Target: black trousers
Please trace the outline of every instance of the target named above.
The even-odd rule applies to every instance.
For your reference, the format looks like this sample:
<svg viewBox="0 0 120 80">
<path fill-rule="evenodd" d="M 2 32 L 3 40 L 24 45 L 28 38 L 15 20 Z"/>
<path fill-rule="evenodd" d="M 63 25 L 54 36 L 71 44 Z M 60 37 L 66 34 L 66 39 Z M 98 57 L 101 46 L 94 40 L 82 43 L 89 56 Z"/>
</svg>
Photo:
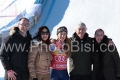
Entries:
<svg viewBox="0 0 120 80">
<path fill-rule="evenodd" d="M 70 75 L 70 80 L 91 80 L 91 75 Z"/>
</svg>

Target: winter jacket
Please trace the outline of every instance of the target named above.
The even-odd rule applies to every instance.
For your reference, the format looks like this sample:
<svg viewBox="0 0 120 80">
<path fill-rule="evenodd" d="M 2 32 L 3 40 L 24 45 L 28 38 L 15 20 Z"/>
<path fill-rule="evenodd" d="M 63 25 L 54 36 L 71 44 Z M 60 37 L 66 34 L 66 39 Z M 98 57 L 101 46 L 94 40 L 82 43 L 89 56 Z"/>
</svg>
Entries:
<svg viewBox="0 0 120 80">
<path fill-rule="evenodd" d="M 70 75 L 91 75 L 92 73 L 91 69 L 92 61 L 92 50 L 91 52 L 92 48 L 92 38 L 89 37 L 87 33 L 85 34 L 83 39 L 80 39 L 77 35 L 75 32 L 73 35 L 74 36 L 70 38 L 71 42 L 72 42 L 71 47 L 72 45 L 72 52 L 70 60 L 69 64 L 70 62 Z M 87 47 L 85 46 L 87 43 Z M 79 47 L 76 47 L 77 46 Z M 76 50 L 78 51 L 75 51 Z"/>
<path fill-rule="evenodd" d="M 34 39 L 32 41 L 32 45 L 31 45 L 29 54 L 28 59 L 28 66 L 30 74 L 30 75 L 32 78 L 36 78 L 36 73 L 40 73 L 45 74 L 50 72 L 51 57 L 51 52 L 49 50 L 49 45 L 46 44 L 41 41 L 38 41 Z"/>
<path fill-rule="evenodd" d="M 17 73 L 16 78 L 18 80 L 28 80 L 29 76 L 29 73 L 27 65 L 28 55 L 29 48 L 30 44 L 31 36 L 29 32 L 27 32 L 27 36 L 25 37 L 24 37 L 21 35 L 18 27 L 13 27 L 15 28 L 10 31 L 10 36 L 6 39 L 4 40 L 2 48 L 0 55 L 0 58 L 3 66 L 6 72 L 5 71 L 5 76 L 4 80 L 7 80 L 7 72 L 8 70 L 12 70 L 16 72 Z"/>
<path fill-rule="evenodd" d="M 99 51 L 95 53 L 98 54 L 99 57 L 98 58 L 99 64 L 97 76 L 98 74 L 98 76 L 96 80 L 103 80 L 104 77 L 106 79 L 104 80 L 117 80 L 116 77 L 117 76 L 119 75 L 120 77 L 120 58 L 116 47 L 114 46 L 116 45 L 110 46 L 108 46 L 108 39 L 105 35 L 101 43 L 99 44 L 97 44 L 96 40 L 95 43 L 95 50 L 97 50 Z M 103 77 L 101 77 L 102 75 Z M 103 44 L 105 45 L 102 45 Z"/>
</svg>

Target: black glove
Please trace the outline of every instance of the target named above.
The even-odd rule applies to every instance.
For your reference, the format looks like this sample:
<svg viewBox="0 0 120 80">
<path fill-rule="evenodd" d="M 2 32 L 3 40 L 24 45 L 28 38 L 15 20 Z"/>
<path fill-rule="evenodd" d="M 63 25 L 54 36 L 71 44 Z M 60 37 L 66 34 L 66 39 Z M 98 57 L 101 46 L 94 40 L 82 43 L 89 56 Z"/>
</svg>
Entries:
<svg viewBox="0 0 120 80">
<path fill-rule="evenodd" d="M 37 78 L 33 78 L 33 80 L 39 80 Z"/>
</svg>

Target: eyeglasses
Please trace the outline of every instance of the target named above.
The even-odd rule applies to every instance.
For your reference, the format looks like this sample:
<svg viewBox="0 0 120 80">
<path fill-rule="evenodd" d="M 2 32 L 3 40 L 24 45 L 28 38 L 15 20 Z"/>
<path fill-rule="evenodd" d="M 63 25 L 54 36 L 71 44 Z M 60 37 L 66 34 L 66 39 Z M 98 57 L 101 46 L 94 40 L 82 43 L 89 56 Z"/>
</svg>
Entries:
<svg viewBox="0 0 120 80">
<path fill-rule="evenodd" d="M 22 26 L 27 26 L 28 28 L 29 24 L 18 24 Z"/>
<path fill-rule="evenodd" d="M 47 32 L 42 31 L 41 34 L 42 35 L 46 35 L 44 34 L 48 35 L 49 35 L 49 34 L 48 30 Z"/>
</svg>

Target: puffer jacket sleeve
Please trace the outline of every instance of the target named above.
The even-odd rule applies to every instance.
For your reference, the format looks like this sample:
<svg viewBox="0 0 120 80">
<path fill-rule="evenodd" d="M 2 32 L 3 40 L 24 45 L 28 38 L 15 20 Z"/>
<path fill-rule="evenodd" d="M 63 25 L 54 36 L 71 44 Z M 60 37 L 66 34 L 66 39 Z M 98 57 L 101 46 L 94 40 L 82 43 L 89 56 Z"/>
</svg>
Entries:
<svg viewBox="0 0 120 80">
<path fill-rule="evenodd" d="M 36 78 L 36 71 L 35 66 L 35 62 L 38 52 L 38 45 L 35 45 L 33 42 L 30 47 L 30 49 L 28 57 L 28 67 L 30 75 L 32 78 Z"/>
<path fill-rule="evenodd" d="M 3 66 L 6 71 L 11 70 L 10 60 L 10 56 L 8 56 L 12 53 L 13 54 L 12 50 L 9 49 L 13 46 L 11 45 L 13 45 L 12 40 L 13 39 L 10 35 L 9 37 L 5 39 L 2 43 L 3 44 L 1 48 L 0 55 L 1 62 Z"/>
<path fill-rule="evenodd" d="M 116 46 L 111 46 L 110 49 L 111 53 L 112 51 L 112 56 L 114 61 L 115 67 L 116 76 L 119 75 L 120 75 L 120 57 L 118 52 Z"/>
</svg>

